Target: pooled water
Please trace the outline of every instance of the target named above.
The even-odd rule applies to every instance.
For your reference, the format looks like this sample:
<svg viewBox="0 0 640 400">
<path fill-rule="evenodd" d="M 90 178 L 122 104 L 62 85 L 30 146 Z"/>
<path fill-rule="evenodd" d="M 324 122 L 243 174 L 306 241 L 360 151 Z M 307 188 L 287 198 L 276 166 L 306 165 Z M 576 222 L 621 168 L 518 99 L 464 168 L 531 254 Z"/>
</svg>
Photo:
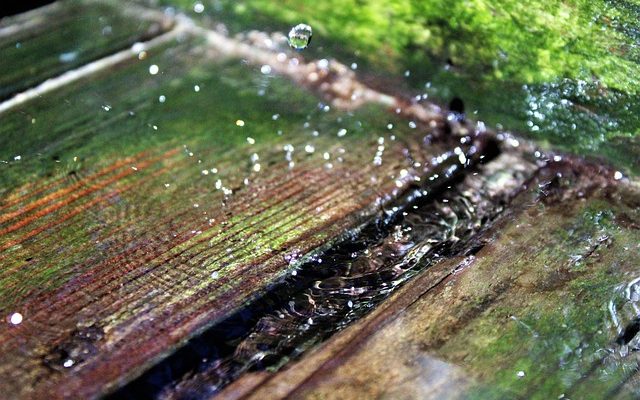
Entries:
<svg viewBox="0 0 640 400">
<path fill-rule="evenodd" d="M 289 45 L 293 48 L 297 50 L 302 50 L 306 48 L 309 44 L 311 40 L 312 34 L 312 29 L 309 25 L 303 24 L 298 24 L 289 31 L 288 38 Z"/>
</svg>

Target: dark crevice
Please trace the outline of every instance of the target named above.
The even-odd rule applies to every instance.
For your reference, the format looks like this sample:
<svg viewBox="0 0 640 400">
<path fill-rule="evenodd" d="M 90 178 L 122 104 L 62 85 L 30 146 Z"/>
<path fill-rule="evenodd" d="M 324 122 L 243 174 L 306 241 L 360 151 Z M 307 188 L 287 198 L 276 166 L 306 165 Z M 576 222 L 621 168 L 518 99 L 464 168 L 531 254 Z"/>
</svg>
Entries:
<svg viewBox="0 0 640 400">
<path fill-rule="evenodd" d="M 640 330 L 640 317 L 635 317 L 625 328 L 622 333 L 618 336 L 616 340 L 616 344 L 621 345 L 626 345 L 630 343 L 636 336 Z"/>
</svg>

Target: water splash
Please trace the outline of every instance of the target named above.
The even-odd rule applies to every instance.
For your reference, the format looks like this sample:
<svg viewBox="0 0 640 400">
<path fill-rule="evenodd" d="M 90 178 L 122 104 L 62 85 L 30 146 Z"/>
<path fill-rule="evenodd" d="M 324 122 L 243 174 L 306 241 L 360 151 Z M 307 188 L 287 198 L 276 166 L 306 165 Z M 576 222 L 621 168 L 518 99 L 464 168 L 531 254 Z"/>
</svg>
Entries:
<svg viewBox="0 0 640 400">
<path fill-rule="evenodd" d="M 313 258 L 298 276 L 288 278 L 287 285 L 301 288 L 284 297 L 265 301 L 281 304 L 258 318 L 253 328 L 239 340 L 232 339 L 234 350 L 227 356 L 208 360 L 194 375 L 185 377 L 174 388 L 167 387 L 160 398 L 186 398 L 191 393 L 215 393 L 247 370 L 279 367 L 366 314 L 398 287 L 421 271 L 437 262 L 454 254 L 465 254 L 481 248 L 482 244 L 473 242 L 473 237 L 501 212 L 514 185 L 504 185 L 501 190 L 496 190 L 492 182 L 505 171 L 499 168 L 486 175 L 478 174 L 469 175 L 464 182 L 445 188 L 438 194 L 432 195 L 422 191 L 415 200 L 404 203 L 383 212 L 383 217 L 329 252 Z M 524 176 L 511 176 L 512 181 L 522 183 Z"/>
</svg>

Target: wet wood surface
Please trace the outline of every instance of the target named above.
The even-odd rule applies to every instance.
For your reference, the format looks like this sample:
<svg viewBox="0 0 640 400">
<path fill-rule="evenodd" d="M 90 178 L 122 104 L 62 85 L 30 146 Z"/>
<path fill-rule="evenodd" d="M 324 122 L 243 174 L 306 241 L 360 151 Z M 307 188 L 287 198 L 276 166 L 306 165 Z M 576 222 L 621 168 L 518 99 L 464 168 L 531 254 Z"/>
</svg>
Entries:
<svg viewBox="0 0 640 400">
<path fill-rule="evenodd" d="M 204 37 L 185 33 L 179 38 L 133 54 L 125 60 L 23 102 L 2 113 L 0 233 L 0 308 L 6 319 L 0 328 L 0 371 L 3 394 L 17 398 L 96 397 L 118 387 L 170 353 L 184 341 L 233 312 L 296 267 L 300 259 L 328 245 L 375 214 L 379 208 L 418 180 L 463 167 L 452 150 L 460 145 L 458 137 L 445 138 L 423 126 L 416 130 L 380 106 L 367 106 L 347 113 L 319 104 L 323 100 L 285 78 L 261 73 L 259 65 L 247 65 L 207 44 Z"/>
<path fill-rule="evenodd" d="M 36 59 L 33 68 L 18 68 L 0 78 L 0 98 L 25 90 L 0 106 L 0 345 L 0 392 L 10 398 L 98 398 L 128 383 L 210 327 L 242 308 L 303 264 L 369 222 L 410 189 L 444 186 L 479 162 L 486 133 L 473 124 L 451 118 L 435 105 L 413 103 L 369 89 L 337 61 L 327 68 L 286 51 L 237 42 L 183 20 L 166 20 L 158 13 L 121 10 L 112 3 L 64 2 L 0 23 L 0 67 Z M 516 171 L 536 174 L 501 217 L 470 243 L 473 251 L 430 266 L 369 315 L 279 372 L 247 373 L 220 394 L 221 398 L 354 398 L 531 397 L 532 392 L 555 397 L 565 392 L 576 398 L 591 393 L 622 396 L 634 394 L 635 356 L 618 356 L 633 339 L 619 341 L 633 319 L 634 299 L 626 298 L 624 287 L 636 278 L 638 254 L 638 181 L 619 178 L 613 170 L 573 160 L 524 163 L 525 143 L 505 137 L 514 161 L 505 165 L 506 176 Z M 77 57 L 70 61 L 64 36 L 76 37 Z M 51 77 L 55 84 L 30 89 Z M 149 39 L 148 43 L 130 51 L 132 43 Z M 85 20 L 64 17 L 74 13 L 86 15 Z M 71 75 L 56 81 L 56 76 L 69 69 Z M 96 68 L 82 70 L 82 65 L 93 62 Z M 614 379 L 598 379 L 605 372 Z"/>
</svg>

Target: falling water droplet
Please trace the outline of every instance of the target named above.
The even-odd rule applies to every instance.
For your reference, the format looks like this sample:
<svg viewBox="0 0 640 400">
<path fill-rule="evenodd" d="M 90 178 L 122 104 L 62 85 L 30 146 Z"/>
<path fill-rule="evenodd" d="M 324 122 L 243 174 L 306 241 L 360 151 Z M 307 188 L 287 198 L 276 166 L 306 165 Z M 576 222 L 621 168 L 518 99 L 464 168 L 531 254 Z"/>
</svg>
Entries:
<svg viewBox="0 0 640 400">
<path fill-rule="evenodd" d="M 302 50 L 306 48 L 309 44 L 311 40 L 312 34 L 312 29 L 309 25 L 303 24 L 298 24 L 290 30 L 288 36 L 288 40 L 291 47 L 297 50 Z"/>
</svg>

